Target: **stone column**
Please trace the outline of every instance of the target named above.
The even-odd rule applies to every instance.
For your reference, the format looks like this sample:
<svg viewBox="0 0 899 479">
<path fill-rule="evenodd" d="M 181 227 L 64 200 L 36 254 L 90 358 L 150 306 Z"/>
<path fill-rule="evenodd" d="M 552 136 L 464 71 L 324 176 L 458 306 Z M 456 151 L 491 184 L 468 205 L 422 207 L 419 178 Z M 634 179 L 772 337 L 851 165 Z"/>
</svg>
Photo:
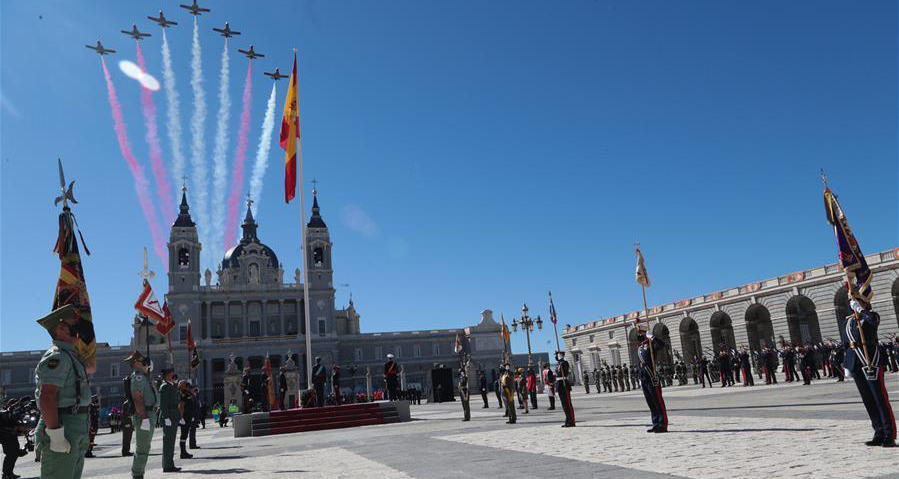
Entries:
<svg viewBox="0 0 899 479">
<path fill-rule="evenodd" d="M 279 308 L 279 319 L 280 323 L 279 330 L 282 335 L 287 335 L 285 320 L 284 322 L 284 300 L 278 300 Z"/>
<path fill-rule="evenodd" d="M 248 314 L 247 301 L 242 299 L 241 304 L 241 309 L 242 331 L 242 337 L 249 337 L 249 327 Z"/>
<path fill-rule="evenodd" d="M 404 368 L 404 366 L 400 366 L 399 378 L 400 380 L 400 389 L 405 391 L 406 387 L 406 376 Z"/>
<path fill-rule="evenodd" d="M 229 363 L 227 366 L 224 376 L 224 407 L 226 411 L 232 399 L 235 399 L 237 404 L 241 411 L 243 411 L 242 396 L 240 389 L 241 372 L 239 371 L 235 362 L 233 353 L 229 358 Z"/>
<path fill-rule="evenodd" d="M 366 367 L 366 372 L 365 376 L 366 380 L 366 387 L 367 395 L 370 402 L 372 399 L 372 381 L 370 367 Z"/>
</svg>

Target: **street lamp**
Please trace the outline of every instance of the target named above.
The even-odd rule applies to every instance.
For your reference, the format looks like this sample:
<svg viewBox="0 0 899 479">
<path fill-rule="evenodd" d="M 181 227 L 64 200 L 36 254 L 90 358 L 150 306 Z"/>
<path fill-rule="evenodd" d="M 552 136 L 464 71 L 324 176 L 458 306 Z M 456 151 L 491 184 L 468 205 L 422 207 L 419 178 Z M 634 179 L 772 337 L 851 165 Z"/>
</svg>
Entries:
<svg viewBox="0 0 899 479">
<path fill-rule="evenodd" d="M 528 367 L 529 369 L 533 366 L 531 354 L 532 355 L 531 349 L 530 334 L 533 330 L 535 323 L 539 331 L 542 330 L 542 326 L 543 322 L 539 314 L 535 320 L 529 317 L 528 312 L 528 308 L 525 302 L 522 311 L 522 315 L 519 321 L 513 318 L 512 327 L 513 332 L 517 332 L 518 327 L 520 324 L 522 331 L 526 333 L 528 348 Z"/>
</svg>

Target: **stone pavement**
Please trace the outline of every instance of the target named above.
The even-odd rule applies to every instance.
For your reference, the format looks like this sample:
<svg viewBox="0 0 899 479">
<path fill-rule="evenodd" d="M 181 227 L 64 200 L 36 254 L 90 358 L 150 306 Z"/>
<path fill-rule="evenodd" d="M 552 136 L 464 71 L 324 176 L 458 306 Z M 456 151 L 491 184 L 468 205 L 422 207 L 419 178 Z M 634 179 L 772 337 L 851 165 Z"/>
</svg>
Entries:
<svg viewBox="0 0 899 479">
<path fill-rule="evenodd" d="M 703 389 L 693 385 L 665 389 L 671 431 L 667 434 L 646 434 L 650 418 L 640 391 L 585 395 L 582 388 L 573 395 L 578 428 L 561 429 L 562 411 L 546 411 L 546 396 L 539 396 L 540 409 L 520 415 L 518 425 L 505 425 L 494 395 L 489 396 L 491 408 L 482 410 L 479 395 L 472 402 L 472 422 L 462 422 L 460 403 L 426 404 L 412 407 L 413 422 L 278 436 L 234 439 L 232 430 L 214 425 L 198 432 L 199 449 L 192 460 L 175 460 L 184 470 L 177 474 L 162 474 L 160 464 L 161 434 L 156 434 L 145 478 L 199 478 L 219 475 L 246 478 L 459 478 L 466 477 L 513 478 L 536 477 L 611 478 L 857 478 L 870 477 L 899 479 L 899 449 L 869 448 L 861 444 L 873 435 L 853 384 L 823 380 L 806 387 L 800 384 Z M 86 459 L 84 478 L 128 478 L 131 459 L 120 457 L 120 435 L 103 434 L 97 437 L 96 459 Z M 21 458 L 15 471 L 25 477 L 37 477 L 39 470 L 31 455 Z M 886 376 L 894 410 L 899 411 L 899 373 Z"/>
</svg>

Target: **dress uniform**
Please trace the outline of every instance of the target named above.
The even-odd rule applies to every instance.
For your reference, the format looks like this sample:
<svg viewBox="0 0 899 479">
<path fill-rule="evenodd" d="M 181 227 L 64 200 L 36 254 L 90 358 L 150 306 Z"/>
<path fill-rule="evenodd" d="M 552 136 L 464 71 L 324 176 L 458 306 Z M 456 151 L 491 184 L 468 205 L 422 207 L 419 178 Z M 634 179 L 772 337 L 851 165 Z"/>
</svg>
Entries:
<svg viewBox="0 0 899 479">
<path fill-rule="evenodd" d="M 163 429 L 163 443 L 162 460 L 163 472 L 176 472 L 181 470 L 174 465 L 174 454 L 175 442 L 179 424 L 182 420 L 181 413 L 179 409 L 180 399 L 180 394 L 173 382 L 173 377 L 174 369 L 170 367 L 162 370 L 164 380 L 159 390 L 160 402 L 159 409 L 160 423 Z"/>
<path fill-rule="evenodd" d="M 593 381 L 596 388 L 597 394 L 601 394 L 602 390 L 602 384 L 600 371 L 596 368 L 592 371 L 592 373 Z"/>
<path fill-rule="evenodd" d="M 488 393 L 487 380 L 484 371 L 479 371 L 479 387 L 483 402 L 483 408 L 489 408 L 488 399 L 487 400 Z"/>
<path fill-rule="evenodd" d="M 858 300 L 852 298 L 850 305 L 857 315 L 849 316 L 844 327 L 841 331 L 841 337 L 845 351 L 844 366 L 853 378 L 871 421 L 875 436 L 865 444 L 872 446 L 895 447 L 897 434 L 896 422 L 884 382 L 886 362 L 878 346 L 878 331 L 880 316 Z M 862 343 L 862 332 L 865 336 Z M 861 322 L 861 331 L 858 329 Z"/>
<path fill-rule="evenodd" d="M 585 389 L 585 393 L 588 394 L 590 393 L 590 376 L 589 372 L 585 370 L 583 373 L 583 384 Z"/>
<path fill-rule="evenodd" d="M 279 409 L 284 411 L 285 407 L 285 399 L 287 395 L 288 385 L 287 386 L 286 368 L 282 366 L 279 370 L 278 380 L 279 388 Z"/>
<path fill-rule="evenodd" d="M 543 365 L 542 377 L 544 386 L 547 393 L 550 406 L 549 406 L 548 410 L 555 410 L 555 392 L 554 388 L 555 380 L 555 376 L 550 368 L 548 363 Z"/>
<path fill-rule="evenodd" d="M 506 417 L 508 417 L 507 424 L 515 424 L 517 419 L 515 407 L 515 385 L 510 366 L 503 366 L 500 371 L 500 382 L 502 387 L 504 399 Z"/>
<path fill-rule="evenodd" d="M 460 398 L 462 405 L 464 413 L 464 417 L 463 421 L 470 421 L 470 403 L 469 405 L 470 395 L 468 383 L 468 379 L 464 371 L 460 371 L 460 375 L 459 390 L 460 394 Z"/>
<path fill-rule="evenodd" d="M 748 350 L 744 349 L 739 355 L 741 368 L 743 377 L 743 383 L 744 387 L 749 386 L 754 386 L 754 380 L 751 373 L 750 356 Z"/>
<path fill-rule="evenodd" d="M 640 379 L 646 401 L 650 409 L 653 427 L 646 432 L 661 433 L 667 432 L 668 422 L 667 412 L 662 394 L 662 390 L 657 373 L 653 366 L 653 357 L 659 358 L 666 347 L 665 342 L 658 338 L 653 337 L 650 333 L 640 333 L 637 340 L 642 342 L 638 349 L 638 357 L 641 363 Z"/>
<path fill-rule="evenodd" d="M 42 394 L 52 394 L 43 389 L 48 386 L 55 389 L 55 411 L 42 410 L 35 434 L 37 447 L 41 453 L 41 477 L 46 479 L 65 478 L 81 478 L 83 469 L 84 456 L 88 446 L 88 425 L 89 384 L 84 364 L 74 347 L 74 340 L 54 339 L 53 344 L 43 355 L 35 370 L 35 400 L 40 406 Z M 76 308 L 72 305 L 65 305 L 37 321 L 53 335 L 59 325 L 76 316 Z M 68 338 L 74 338 L 74 332 L 70 324 Z M 48 428 L 48 422 L 56 427 Z M 56 419 L 48 421 L 53 415 Z"/>
<path fill-rule="evenodd" d="M 143 478 L 156 425 L 156 409 L 158 405 L 158 393 L 152 383 L 149 375 L 145 370 L 150 364 L 150 360 L 136 351 L 124 360 L 134 369 L 130 376 L 130 389 L 128 393 L 134 406 L 131 418 L 132 427 L 136 436 L 136 443 L 135 452 L 132 462 L 132 476 L 139 479 Z"/>
<path fill-rule="evenodd" d="M 618 375 L 619 385 L 621 392 L 625 391 L 626 375 L 626 369 L 622 368 L 619 364 L 618 369 Z"/>
<path fill-rule="evenodd" d="M 251 402 L 252 396 L 250 392 L 251 383 L 250 368 L 249 366 L 244 369 L 243 374 L 241 378 L 240 386 L 241 390 L 243 413 L 247 414 L 251 413 Z"/>
<path fill-rule="evenodd" d="M 575 427 L 575 417 L 573 407 L 571 400 L 571 384 L 569 379 L 570 371 L 569 363 L 565 360 L 563 351 L 556 351 L 557 364 L 556 373 L 556 388 L 565 416 L 565 422 L 562 427 Z"/>
<path fill-rule="evenodd" d="M 134 404 L 130 397 L 130 386 L 131 376 L 129 375 L 123 379 L 123 390 L 126 396 L 122 406 L 122 456 L 125 457 L 134 455 L 130 451 L 134 428 L 131 418 L 134 413 Z"/>
<path fill-rule="evenodd" d="M 97 395 L 93 395 L 91 398 L 91 403 L 89 406 L 89 443 L 87 452 L 85 454 L 86 459 L 95 457 L 92 451 L 95 445 L 94 440 L 99 428 L 99 404 Z"/>
<path fill-rule="evenodd" d="M 394 354 L 387 354 L 387 361 L 384 366 L 384 379 L 388 392 L 389 400 L 393 401 L 397 400 L 397 393 L 399 386 L 399 381 L 398 366 L 394 359 Z"/>
</svg>

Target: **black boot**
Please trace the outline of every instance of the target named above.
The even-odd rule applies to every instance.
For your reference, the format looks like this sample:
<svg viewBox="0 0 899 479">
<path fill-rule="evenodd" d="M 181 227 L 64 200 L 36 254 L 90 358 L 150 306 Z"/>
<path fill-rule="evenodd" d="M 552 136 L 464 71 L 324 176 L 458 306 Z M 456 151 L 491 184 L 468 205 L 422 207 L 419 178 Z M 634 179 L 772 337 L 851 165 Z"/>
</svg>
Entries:
<svg viewBox="0 0 899 479">
<path fill-rule="evenodd" d="M 194 458 L 192 457 L 194 456 L 187 452 L 185 444 L 185 442 L 181 442 L 180 445 L 180 451 L 181 449 L 180 458 L 183 459 L 189 459 Z"/>
</svg>

